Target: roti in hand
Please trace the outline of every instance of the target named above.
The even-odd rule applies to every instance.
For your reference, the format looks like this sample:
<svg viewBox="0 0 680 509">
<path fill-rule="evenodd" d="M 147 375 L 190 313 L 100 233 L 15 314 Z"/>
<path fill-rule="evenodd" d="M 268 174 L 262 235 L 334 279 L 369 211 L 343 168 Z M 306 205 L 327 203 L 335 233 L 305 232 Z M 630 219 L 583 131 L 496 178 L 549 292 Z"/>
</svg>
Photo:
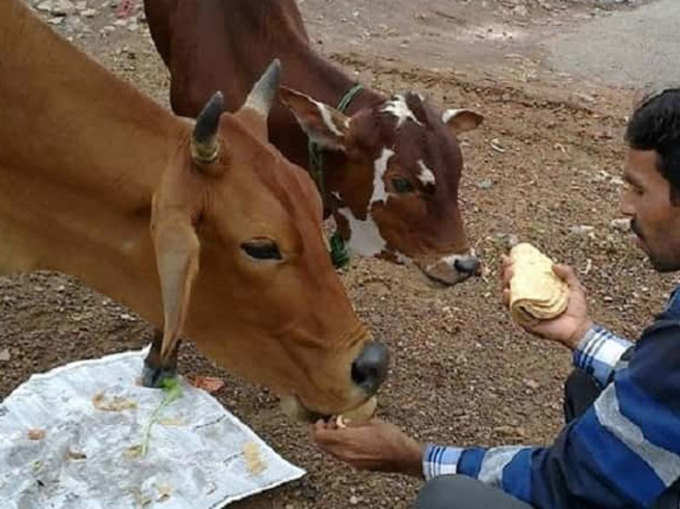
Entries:
<svg viewBox="0 0 680 509">
<path fill-rule="evenodd" d="M 539 321 L 552 319 L 562 314 L 567 308 L 569 296 L 569 286 L 552 271 L 553 261 L 530 243 L 520 243 L 513 247 L 510 252 L 513 270 L 513 275 L 510 281 L 510 311 L 513 319 L 519 324 L 525 326 L 535 326 Z"/>
</svg>

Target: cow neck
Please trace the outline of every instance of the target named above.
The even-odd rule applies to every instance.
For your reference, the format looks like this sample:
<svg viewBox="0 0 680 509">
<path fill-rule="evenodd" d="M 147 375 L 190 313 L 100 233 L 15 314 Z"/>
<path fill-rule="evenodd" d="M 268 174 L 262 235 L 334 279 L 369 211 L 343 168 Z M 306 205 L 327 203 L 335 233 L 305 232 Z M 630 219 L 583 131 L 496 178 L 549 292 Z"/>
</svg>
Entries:
<svg viewBox="0 0 680 509">
<path fill-rule="evenodd" d="M 183 123 L 107 71 L 55 34 L 18 0 L 2 0 L 0 4 L 0 68 L 4 77 L 0 85 L 0 192 L 0 271 L 52 269 L 76 275 L 92 286 L 125 303 L 134 304 L 154 293 L 154 289 L 139 289 L 141 281 L 154 281 L 154 261 L 148 231 L 152 193 L 166 166 L 172 142 L 187 129 Z"/>
<path fill-rule="evenodd" d="M 315 99 L 330 105 L 343 112 L 348 117 L 365 108 L 369 108 L 384 101 L 384 98 L 369 88 L 355 82 L 350 81 L 346 76 L 333 67 L 326 64 L 331 69 L 326 69 L 329 79 L 329 90 L 324 93 L 314 94 Z M 324 150 L 320 148 L 312 148 L 316 145 L 308 139 L 308 158 L 307 167 L 310 173 L 317 183 L 324 205 L 324 213 L 326 217 L 334 212 L 337 205 L 333 192 L 338 192 L 334 185 L 333 178 L 337 169 L 345 164 L 345 156 L 342 152 Z"/>
<path fill-rule="evenodd" d="M 309 169 L 316 183 L 322 198 L 325 209 L 328 202 L 328 197 L 326 192 L 326 188 L 324 170 L 324 152 L 322 147 L 318 144 L 309 139 L 308 143 L 309 161 Z M 346 114 L 349 107 L 355 98 L 364 88 L 360 83 L 356 83 L 352 87 L 348 89 L 337 104 L 336 109 L 342 113 Z"/>
<path fill-rule="evenodd" d="M 308 144 L 309 162 L 309 170 L 317 185 L 324 205 L 324 214 L 334 214 L 339 206 L 338 200 L 327 187 L 326 176 L 327 170 L 325 152 L 319 145 L 309 140 Z M 348 87 L 337 103 L 336 109 L 350 117 L 354 111 L 359 111 L 366 103 L 359 104 L 358 96 L 363 96 L 374 104 L 378 99 L 375 94 L 359 83 L 355 83 Z M 350 253 L 340 231 L 336 229 L 329 239 L 329 245 L 332 262 L 336 268 L 342 268 L 350 262 Z"/>
<path fill-rule="evenodd" d="M 149 194 L 159 180 L 164 164 L 158 162 L 168 152 L 167 145 L 172 132 L 179 134 L 180 121 L 126 83 L 114 77 L 105 69 L 56 34 L 16 0 L 5 0 L 0 11 L 0 64 L 3 68 L 3 75 L 12 77 L 0 83 L 3 123 L 6 136 L 17 138 L 10 152 L 15 160 L 44 179 L 65 182 L 91 195 L 99 195 L 107 201 L 123 201 L 122 205 L 142 194 Z"/>
</svg>

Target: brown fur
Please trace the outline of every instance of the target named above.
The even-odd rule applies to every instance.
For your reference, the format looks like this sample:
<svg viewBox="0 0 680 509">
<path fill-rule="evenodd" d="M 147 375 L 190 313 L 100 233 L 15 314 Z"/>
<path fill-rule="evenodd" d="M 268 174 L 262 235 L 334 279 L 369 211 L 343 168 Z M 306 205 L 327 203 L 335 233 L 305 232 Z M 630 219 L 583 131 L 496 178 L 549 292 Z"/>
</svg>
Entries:
<svg viewBox="0 0 680 509">
<path fill-rule="evenodd" d="M 322 413 L 337 413 L 360 404 L 370 396 L 350 381 L 350 369 L 369 334 L 358 320 L 328 257 L 321 229 L 319 200 L 311 179 L 266 142 L 265 119 L 250 109 L 222 115 L 219 127 L 220 156 L 209 173 L 192 161 L 189 147 L 194 123 L 175 117 L 109 73 L 52 32 L 18 0 L 3 0 L 0 7 L 0 273 L 49 268 L 77 276 L 90 286 L 127 305 L 159 327 L 165 322 L 167 336 L 184 332 L 211 358 L 249 379 L 269 385 L 279 393 L 296 395 L 307 408 Z M 241 250 L 241 243 L 264 236 L 276 241 L 285 258 L 282 263 L 254 261 Z"/>
<path fill-rule="evenodd" d="M 283 84 L 293 90 L 282 92 L 282 99 L 298 118 L 280 104 L 274 108 L 269 118 L 270 140 L 294 163 L 308 168 L 307 134 L 316 138 L 329 149 L 326 153 L 326 213 L 335 212 L 336 205 L 349 207 L 357 218 L 366 218 L 373 186 L 374 162 L 385 146 L 396 152 L 384 179 L 390 198 L 373 217 L 387 246 L 382 255 L 400 253 L 416 261 L 422 268 L 434 264 L 440 257 L 468 251 L 468 245 L 458 204 L 458 188 L 462 167 L 462 157 L 454 134 L 476 127 L 482 118 L 471 112 L 446 126 L 441 119 L 441 114 L 413 93 L 406 96 L 409 105 L 423 125 L 407 122 L 397 130 L 394 116 L 381 111 L 387 98 L 370 89 L 363 90 L 349 105 L 348 117 L 331 109 L 332 117 L 339 122 L 352 119 L 340 137 L 326 131 L 322 116 L 311 98 L 333 108 L 353 84 L 349 78 L 314 52 L 310 46 L 295 0 L 145 0 L 145 6 L 153 39 L 171 74 L 171 101 L 174 112 L 194 117 L 214 89 L 224 91 L 228 108 L 235 109 L 243 102 L 249 82 L 275 57 L 283 62 Z M 438 184 L 432 194 L 418 181 L 420 159 L 434 171 Z M 399 195 L 390 187 L 394 176 L 407 177 L 416 190 L 409 194 Z M 441 279 L 455 284 L 461 274 L 451 274 Z M 335 214 L 343 232 L 350 233 L 341 215 Z M 333 203 L 332 194 L 340 195 L 341 204 Z"/>
</svg>

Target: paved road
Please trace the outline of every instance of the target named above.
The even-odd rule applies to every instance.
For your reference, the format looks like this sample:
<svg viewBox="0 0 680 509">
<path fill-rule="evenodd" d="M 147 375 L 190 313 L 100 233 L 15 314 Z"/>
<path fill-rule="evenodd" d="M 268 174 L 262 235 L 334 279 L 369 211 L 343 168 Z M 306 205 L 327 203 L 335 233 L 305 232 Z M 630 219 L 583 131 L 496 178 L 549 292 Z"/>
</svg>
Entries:
<svg viewBox="0 0 680 509">
<path fill-rule="evenodd" d="M 556 70 L 584 76 L 611 84 L 637 87 L 675 84 L 680 86 L 680 0 L 660 0 L 631 11 L 616 12 L 607 17 L 597 18 L 543 41 L 543 45 L 548 52 L 547 63 Z"/>
</svg>

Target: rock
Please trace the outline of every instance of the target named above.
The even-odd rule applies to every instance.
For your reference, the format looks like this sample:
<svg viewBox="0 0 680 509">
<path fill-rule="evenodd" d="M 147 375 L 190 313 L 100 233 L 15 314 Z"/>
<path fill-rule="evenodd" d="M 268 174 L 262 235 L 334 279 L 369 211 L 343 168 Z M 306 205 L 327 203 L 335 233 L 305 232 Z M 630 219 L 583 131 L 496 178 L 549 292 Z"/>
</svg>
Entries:
<svg viewBox="0 0 680 509">
<path fill-rule="evenodd" d="M 513 12 L 514 14 L 518 16 L 525 17 L 528 15 L 528 9 L 523 5 L 518 5 L 514 7 Z"/>
<path fill-rule="evenodd" d="M 64 16 L 75 13 L 75 7 L 70 1 L 66 0 L 46 0 L 35 7 L 41 11 L 50 13 L 54 16 Z"/>
<path fill-rule="evenodd" d="M 81 12 L 82 16 L 89 18 L 90 18 L 94 17 L 97 13 L 98 12 L 94 9 L 86 9 Z"/>
<path fill-rule="evenodd" d="M 593 226 L 585 225 L 577 225 L 569 228 L 569 233 L 577 235 L 581 235 L 593 232 L 594 231 L 594 227 Z"/>
<path fill-rule="evenodd" d="M 64 21 L 64 17 L 54 17 L 46 21 L 50 24 L 55 25 L 59 25 Z"/>
<path fill-rule="evenodd" d="M 360 501 L 359 497 L 352 495 L 349 500 L 350 505 L 357 505 Z"/>
<path fill-rule="evenodd" d="M 8 348 L 4 348 L 6 349 L 0 350 L 0 362 L 7 362 L 10 360 L 11 356 Z"/>
<path fill-rule="evenodd" d="M 630 231 L 630 227 L 631 221 L 629 218 L 618 218 L 620 219 L 615 219 L 610 222 L 610 227 L 615 230 L 623 232 L 627 232 Z"/>
<path fill-rule="evenodd" d="M 526 436 L 526 430 L 521 426 L 509 426 L 499 426 L 493 429 L 495 432 L 506 437 L 517 437 L 522 438 Z"/>
<path fill-rule="evenodd" d="M 494 234 L 494 238 L 498 241 L 503 244 L 509 249 L 513 247 L 519 243 L 519 239 L 516 234 L 508 233 L 501 233 Z"/>
<path fill-rule="evenodd" d="M 477 183 L 478 188 L 483 190 L 487 190 L 493 187 L 493 183 L 490 179 L 486 179 L 481 181 Z"/>
</svg>

